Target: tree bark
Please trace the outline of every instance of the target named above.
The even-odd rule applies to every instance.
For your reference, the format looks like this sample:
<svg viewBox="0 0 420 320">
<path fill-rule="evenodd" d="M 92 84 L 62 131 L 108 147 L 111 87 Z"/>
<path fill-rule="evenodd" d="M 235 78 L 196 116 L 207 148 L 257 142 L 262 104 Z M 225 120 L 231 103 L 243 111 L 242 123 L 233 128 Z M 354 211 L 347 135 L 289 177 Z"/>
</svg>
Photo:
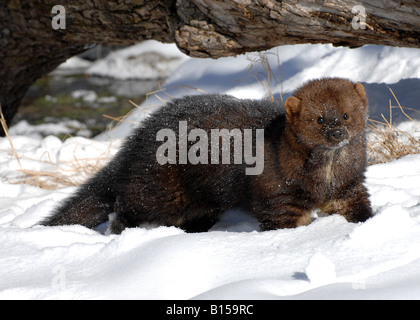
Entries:
<svg viewBox="0 0 420 320">
<path fill-rule="evenodd" d="M 0 100 L 6 120 L 10 123 L 26 91 L 35 80 L 51 71 L 68 58 L 82 52 L 94 44 L 131 44 L 147 39 L 154 39 L 164 42 L 175 42 L 182 51 L 193 57 L 210 57 L 215 58 L 239 54 L 244 52 L 265 50 L 279 45 L 303 43 L 331 43 L 338 46 L 358 47 L 367 44 L 413 47 L 420 48 L 420 5 L 417 0 L 394 0 L 388 1 L 368 0 L 287 0 L 283 1 L 267 0 L 102 0 L 64 0 L 59 2 L 50 0 L 0 0 Z M 51 26 L 55 15 L 51 10 L 58 3 L 65 8 L 65 29 L 56 30 Z M 362 11 L 352 10 L 357 5 L 361 6 Z"/>
</svg>

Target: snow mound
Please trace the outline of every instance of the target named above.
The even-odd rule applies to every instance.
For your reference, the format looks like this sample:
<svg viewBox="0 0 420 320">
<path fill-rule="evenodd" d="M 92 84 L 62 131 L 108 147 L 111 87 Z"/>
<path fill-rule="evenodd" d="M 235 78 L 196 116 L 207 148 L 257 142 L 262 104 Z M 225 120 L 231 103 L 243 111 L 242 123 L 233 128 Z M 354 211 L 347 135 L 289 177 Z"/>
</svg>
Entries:
<svg viewBox="0 0 420 320">
<path fill-rule="evenodd" d="M 336 276 L 335 268 L 335 264 L 321 253 L 315 253 L 310 259 L 308 266 L 305 268 L 305 272 L 311 284 L 319 286 L 335 282 Z"/>
<path fill-rule="evenodd" d="M 166 78 L 178 67 L 183 60 L 187 59 L 187 56 L 181 53 L 177 48 L 175 44 L 165 44 L 152 40 L 148 40 L 133 46 L 110 53 L 106 58 L 96 61 L 87 69 L 86 73 L 92 75 L 110 77 L 123 80 L 130 79 L 145 79 Z"/>
</svg>

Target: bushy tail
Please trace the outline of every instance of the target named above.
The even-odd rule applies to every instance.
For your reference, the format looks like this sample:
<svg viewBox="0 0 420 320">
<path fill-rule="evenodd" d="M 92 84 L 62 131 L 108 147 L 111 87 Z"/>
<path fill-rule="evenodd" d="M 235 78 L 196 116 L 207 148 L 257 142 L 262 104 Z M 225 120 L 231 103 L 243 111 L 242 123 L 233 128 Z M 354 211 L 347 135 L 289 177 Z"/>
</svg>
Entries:
<svg viewBox="0 0 420 320">
<path fill-rule="evenodd" d="M 115 182 L 113 178 L 112 171 L 106 167 L 87 183 L 81 186 L 74 195 L 64 201 L 64 203 L 56 209 L 52 215 L 39 224 L 46 226 L 53 226 L 79 224 L 87 227 L 92 228 L 107 220 L 109 214 L 114 211 L 114 205 L 116 198 L 113 186 Z"/>
</svg>

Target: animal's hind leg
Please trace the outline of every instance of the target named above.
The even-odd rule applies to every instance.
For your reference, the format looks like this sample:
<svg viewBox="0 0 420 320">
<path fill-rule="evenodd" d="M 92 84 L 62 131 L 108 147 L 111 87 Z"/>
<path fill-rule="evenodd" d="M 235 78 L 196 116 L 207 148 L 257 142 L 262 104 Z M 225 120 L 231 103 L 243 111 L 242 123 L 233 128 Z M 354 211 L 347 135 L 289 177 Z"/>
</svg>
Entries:
<svg viewBox="0 0 420 320">
<path fill-rule="evenodd" d="M 185 219 L 186 208 L 188 204 L 188 200 L 186 194 L 180 191 L 170 192 L 165 187 L 152 182 L 147 185 L 140 188 L 135 186 L 127 186 L 126 191 L 123 195 L 117 197 L 114 209 L 117 216 L 110 222 L 110 229 L 111 233 L 120 234 L 126 228 L 138 227 L 144 224 L 148 224 L 154 226 L 173 226 L 180 227 Z"/>
<path fill-rule="evenodd" d="M 132 203 L 128 204 L 126 199 L 122 200 L 118 198 L 115 205 L 116 217 L 110 222 L 110 231 L 114 234 L 120 234 L 126 228 L 137 227 L 146 224 L 153 226 L 173 226 L 178 227 L 190 233 L 205 232 L 209 230 L 218 220 L 222 210 L 216 206 L 206 205 L 197 206 L 197 203 L 189 203 L 189 205 L 182 204 L 178 201 L 171 199 L 167 202 L 162 201 L 162 197 L 149 197 L 148 201 L 141 204 L 135 207 Z"/>
<path fill-rule="evenodd" d="M 216 207 L 208 207 L 192 210 L 188 213 L 185 214 L 184 219 L 180 227 L 182 229 L 189 233 L 194 233 L 205 232 L 209 230 L 219 219 L 219 217 L 222 212 L 222 210 Z"/>
<path fill-rule="evenodd" d="M 121 216 L 116 216 L 111 220 L 110 221 L 109 230 L 111 234 L 121 234 L 127 227 L 131 227 L 130 226 L 125 219 Z"/>
<path fill-rule="evenodd" d="M 140 177 L 131 180 L 128 184 L 124 186 L 124 191 L 116 199 L 115 206 L 116 218 L 111 222 L 110 231 L 117 234 L 121 233 L 125 228 L 136 227 L 145 224 L 153 226 L 173 226 L 182 228 L 187 232 L 203 232 L 208 230 L 217 221 L 219 216 L 222 211 L 216 203 L 209 202 L 205 197 L 201 197 L 197 195 L 191 195 L 190 190 L 186 190 L 183 185 L 172 171 L 164 172 L 163 178 L 157 174 L 151 179 L 148 177 Z"/>
<path fill-rule="evenodd" d="M 185 222 L 181 224 L 180 228 L 184 230 L 189 233 L 196 233 L 205 232 L 209 230 L 217 221 L 218 220 L 210 217 L 204 217 L 206 216 L 195 219 L 186 221 Z"/>
<path fill-rule="evenodd" d="M 158 226 L 175 226 L 180 228 L 189 233 L 207 232 L 218 220 L 221 212 L 219 209 L 213 208 L 214 209 L 200 210 L 197 209 L 192 212 L 185 211 L 181 214 L 176 214 L 175 210 L 164 212 L 162 211 L 150 213 L 143 213 L 131 211 L 131 212 L 126 211 L 124 212 L 118 211 L 116 217 L 110 221 L 110 232 L 113 234 L 120 234 L 124 229 L 141 226 L 143 224 Z"/>
</svg>

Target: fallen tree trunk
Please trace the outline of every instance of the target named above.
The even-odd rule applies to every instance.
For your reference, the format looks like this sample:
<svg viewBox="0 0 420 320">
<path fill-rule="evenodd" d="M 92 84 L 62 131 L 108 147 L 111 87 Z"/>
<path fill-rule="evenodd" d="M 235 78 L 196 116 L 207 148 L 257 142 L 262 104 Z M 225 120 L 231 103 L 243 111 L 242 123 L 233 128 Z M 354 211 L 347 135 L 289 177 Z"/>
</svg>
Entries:
<svg viewBox="0 0 420 320">
<path fill-rule="evenodd" d="M 0 100 L 6 120 L 10 123 L 26 91 L 35 80 L 51 71 L 68 58 L 82 52 L 96 44 L 131 44 L 147 39 L 154 39 L 164 42 L 175 42 L 182 51 L 193 57 L 210 57 L 215 58 L 268 49 L 278 45 L 304 43 L 331 43 L 338 46 L 358 47 L 367 44 L 413 47 L 420 48 L 420 6 L 416 0 L 367 1 L 315 0 L 287 0 L 283 1 L 265 0 L 117 0 L 110 1 L 94 0 L 60 1 L 61 7 L 55 7 L 57 1 L 45 0 L 0 0 Z"/>
</svg>

